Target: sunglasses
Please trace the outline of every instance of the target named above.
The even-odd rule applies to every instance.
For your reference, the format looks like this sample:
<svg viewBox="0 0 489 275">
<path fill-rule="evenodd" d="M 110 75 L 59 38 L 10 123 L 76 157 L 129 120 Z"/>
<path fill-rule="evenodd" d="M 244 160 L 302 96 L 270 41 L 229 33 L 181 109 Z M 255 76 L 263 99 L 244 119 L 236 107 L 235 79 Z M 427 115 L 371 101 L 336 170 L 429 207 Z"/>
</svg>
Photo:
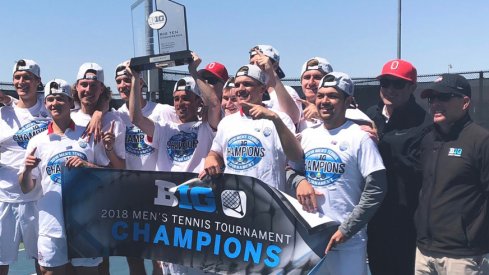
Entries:
<svg viewBox="0 0 489 275">
<path fill-rule="evenodd" d="M 428 103 L 431 104 L 433 103 L 435 99 L 441 102 L 447 102 L 451 100 L 453 98 L 463 98 L 463 95 L 455 93 L 437 93 L 439 94 L 435 94 L 428 97 Z"/>
<path fill-rule="evenodd" d="M 250 96 L 250 92 L 246 90 L 239 90 L 241 91 L 237 91 L 236 94 L 239 98 L 244 99 L 246 99 Z"/>
<path fill-rule="evenodd" d="M 131 79 L 129 78 L 124 78 L 122 79 L 117 79 L 116 82 L 117 84 L 121 84 L 122 81 L 127 84 L 130 84 L 131 83 Z"/>
<path fill-rule="evenodd" d="M 384 78 L 379 80 L 381 88 L 387 88 L 391 86 L 395 89 L 403 89 L 406 85 L 408 82 L 404 80 L 398 79 L 394 80 Z"/>
<path fill-rule="evenodd" d="M 205 77 L 204 80 L 209 84 L 214 85 L 218 83 L 219 82 L 221 82 L 221 80 L 216 77 Z"/>
</svg>

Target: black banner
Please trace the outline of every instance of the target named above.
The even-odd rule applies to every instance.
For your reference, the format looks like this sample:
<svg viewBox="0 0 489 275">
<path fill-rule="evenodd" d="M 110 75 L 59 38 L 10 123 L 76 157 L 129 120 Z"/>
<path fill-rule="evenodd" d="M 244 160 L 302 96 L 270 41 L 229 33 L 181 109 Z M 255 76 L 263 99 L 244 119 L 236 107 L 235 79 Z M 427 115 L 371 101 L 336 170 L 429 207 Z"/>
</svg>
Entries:
<svg viewBox="0 0 489 275">
<path fill-rule="evenodd" d="M 209 182 L 202 182 L 192 173 L 149 172 L 124 170 L 78 168 L 64 170 L 62 184 L 64 216 L 68 243 L 69 258 L 109 256 L 127 256 L 162 260 L 208 271 L 225 273 L 239 271 L 266 273 L 278 271 L 290 272 L 294 270 L 305 272 L 313 268 L 323 254 L 329 239 L 339 225 L 321 214 L 304 213 L 296 200 L 254 178 L 234 175 L 224 175 Z"/>
</svg>

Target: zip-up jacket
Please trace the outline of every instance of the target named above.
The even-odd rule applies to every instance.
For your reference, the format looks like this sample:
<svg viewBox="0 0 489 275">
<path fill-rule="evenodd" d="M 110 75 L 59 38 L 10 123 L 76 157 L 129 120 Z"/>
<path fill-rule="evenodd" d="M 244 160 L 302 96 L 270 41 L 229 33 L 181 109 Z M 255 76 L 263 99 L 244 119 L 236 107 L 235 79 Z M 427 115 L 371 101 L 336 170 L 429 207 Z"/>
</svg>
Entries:
<svg viewBox="0 0 489 275">
<path fill-rule="evenodd" d="M 452 126 L 448 134 L 441 133 L 436 125 L 423 139 L 421 145 L 421 163 L 423 174 L 423 179 L 419 199 L 419 205 L 415 215 L 415 221 L 417 233 L 417 246 L 424 253 L 435 252 L 443 255 L 464 257 L 481 255 L 489 252 L 489 206 L 488 201 L 489 179 L 489 131 L 477 125 L 466 115 Z"/>
</svg>

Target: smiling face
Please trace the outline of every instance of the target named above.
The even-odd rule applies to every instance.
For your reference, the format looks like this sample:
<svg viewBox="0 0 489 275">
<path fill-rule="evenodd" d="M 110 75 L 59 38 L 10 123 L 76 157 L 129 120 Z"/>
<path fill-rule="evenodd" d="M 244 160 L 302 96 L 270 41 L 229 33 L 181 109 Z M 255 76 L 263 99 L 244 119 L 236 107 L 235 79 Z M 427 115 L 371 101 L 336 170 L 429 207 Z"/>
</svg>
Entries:
<svg viewBox="0 0 489 275">
<path fill-rule="evenodd" d="M 336 128 L 340 126 L 346 121 L 345 116 L 346 109 L 347 109 L 351 102 L 351 98 L 349 95 L 347 98 L 344 92 L 340 91 L 333 87 L 323 87 L 318 90 L 315 102 L 317 108 L 320 116 L 324 123 L 324 126 L 328 129 L 332 129 Z"/>
<path fill-rule="evenodd" d="M 223 88 L 223 93 L 221 102 L 221 106 L 224 111 L 226 116 L 237 112 L 238 111 L 238 107 L 237 103 L 238 99 L 234 88 L 225 88 L 224 90 Z"/>
<path fill-rule="evenodd" d="M 131 85 L 132 81 L 130 76 L 124 74 L 124 75 L 117 76 L 116 79 L 115 77 L 117 89 L 120 95 L 121 99 L 125 101 L 126 102 L 128 102 L 129 98 L 130 91 L 131 89 Z"/>
<path fill-rule="evenodd" d="M 50 112 L 50 114 L 53 119 L 54 120 L 70 118 L 70 111 L 72 104 L 72 99 L 69 97 L 63 94 L 53 94 L 46 97 L 45 98 L 45 105 L 46 109 Z"/>
<path fill-rule="evenodd" d="M 408 102 L 409 98 L 416 88 L 416 85 L 406 80 L 401 79 L 393 76 L 385 76 L 380 79 L 380 96 L 384 104 L 390 108 L 395 109 L 403 105 Z"/>
<path fill-rule="evenodd" d="M 82 109 L 93 108 L 96 106 L 101 94 L 102 94 L 104 89 L 104 85 L 100 81 L 92 79 L 79 79 L 76 85 L 76 89 L 79 101 Z"/>
<path fill-rule="evenodd" d="M 175 111 L 181 122 L 184 123 L 198 120 L 198 109 L 202 104 L 202 100 L 197 95 L 190 91 L 178 90 L 173 93 L 173 100 Z"/>
<path fill-rule="evenodd" d="M 304 72 L 301 78 L 301 85 L 302 89 L 307 101 L 313 103 L 315 102 L 316 95 L 318 90 L 319 83 L 322 78 L 325 74 L 319 70 L 309 70 Z"/>
<path fill-rule="evenodd" d="M 238 76 L 235 80 L 235 89 L 236 95 L 238 99 L 238 106 L 242 102 L 246 102 L 254 104 L 262 104 L 262 96 L 265 91 L 266 87 L 262 84 L 256 80 L 248 76 Z"/>
<path fill-rule="evenodd" d="M 469 108 L 470 104 L 470 99 L 469 97 L 457 94 L 445 93 L 433 93 L 428 99 L 430 111 L 433 115 L 433 122 L 439 125 L 443 130 L 448 131 L 453 124 L 464 116 L 467 112 Z"/>
<path fill-rule="evenodd" d="M 36 97 L 37 86 L 38 87 L 40 83 L 40 79 L 29 71 L 16 71 L 13 75 L 13 84 L 16 91 L 20 99 L 28 99 Z"/>
</svg>

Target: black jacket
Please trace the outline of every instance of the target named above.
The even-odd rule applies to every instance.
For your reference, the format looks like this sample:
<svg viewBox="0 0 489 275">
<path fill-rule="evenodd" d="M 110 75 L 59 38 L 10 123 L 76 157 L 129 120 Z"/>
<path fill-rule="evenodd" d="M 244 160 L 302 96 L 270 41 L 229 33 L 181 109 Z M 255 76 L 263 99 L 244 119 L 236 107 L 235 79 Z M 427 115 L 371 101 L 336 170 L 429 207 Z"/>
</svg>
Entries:
<svg viewBox="0 0 489 275">
<path fill-rule="evenodd" d="M 421 131 L 433 120 L 428 116 L 424 109 L 415 102 L 414 96 L 411 96 L 408 102 L 403 106 L 396 109 L 387 123 L 385 122 L 385 118 L 382 114 L 383 104 L 371 107 L 367 110 L 367 114 L 375 123 L 378 129 L 379 141 L 378 147 L 386 168 L 388 184 L 387 194 L 380 208 L 373 219 L 369 224 L 369 230 L 383 230 L 392 231 L 392 227 L 403 229 L 407 225 L 411 226 L 414 235 L 413 220 L 414 212 L 418 203 L 418 194 L 421 183 L 421 175 L 415 172 L 416 164 L 418 160 L 418 150 L 413 150 L 421 141 L 422 135 Z M 399 234 L 399 232 L 390 232 L 393 234 Z"/>
<path fill-rule="evenodd" d="M 419 200 L 419 205 L 415 215 L 415 221 L 417 233 L 417 246 L 423 252 L 433 252 L 445 255 L 460 256 L 464 257 L 480 255 L 489 252 L 489 206 L 488 201 L 489 179 L 489 131 L 477 125 L 466 115 L 453 126 L 449 134 L 445 135 L 438 131 L 436 127 L 421 141 L 421 162 L 423 173 L 423 180 Z"/>
</svg>

